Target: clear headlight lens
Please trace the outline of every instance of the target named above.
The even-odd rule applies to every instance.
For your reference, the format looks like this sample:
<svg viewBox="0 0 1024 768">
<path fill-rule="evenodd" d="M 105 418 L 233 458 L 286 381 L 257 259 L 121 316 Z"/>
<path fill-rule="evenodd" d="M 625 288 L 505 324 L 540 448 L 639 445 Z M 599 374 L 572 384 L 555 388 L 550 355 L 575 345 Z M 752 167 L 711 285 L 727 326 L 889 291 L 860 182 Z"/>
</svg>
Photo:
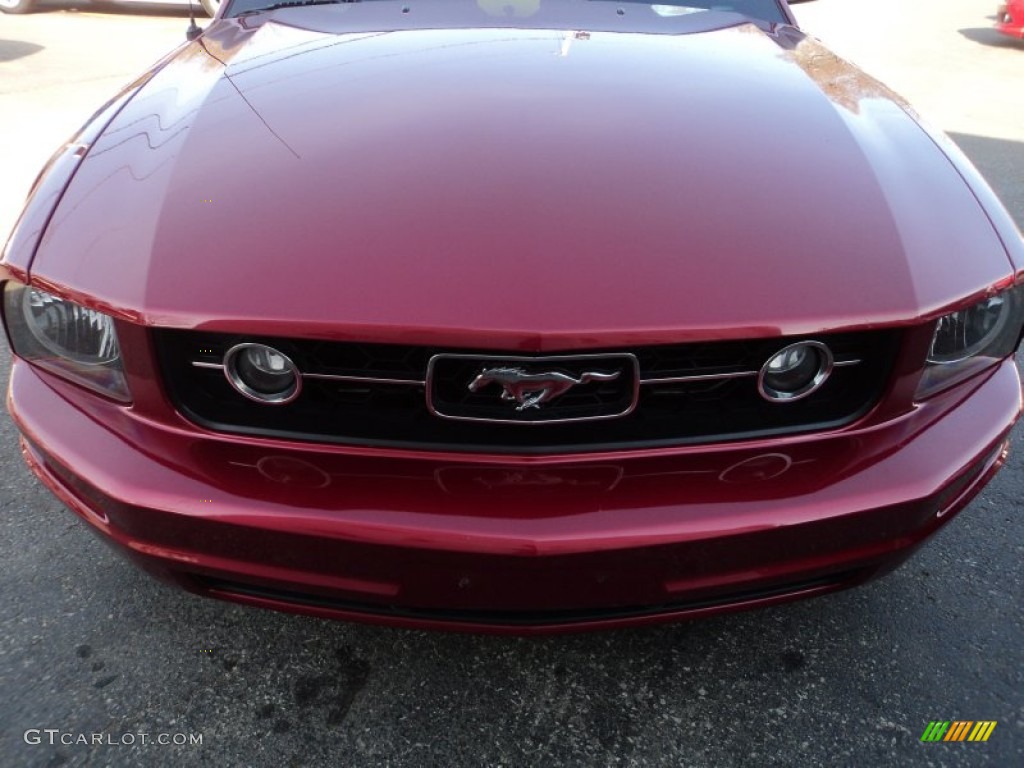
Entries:
<svg viewBox="0 0 1024 768">
<path fill-rule="evenodd" d="M 1010 318 L 1012 301 L 1005 295 L 1000 294 L 985 299 L 969 308 L 943 316 L 938 321 L 927 361 L 936 364 L 947 364 L 959 362 L 973 356 L 984 349 L 997 337 Z"/>
<path fill-rule="evenodd" d="M 942 316 L 937 323 L 927 359 L 926 368 L 917 392 L 918 399 L 929 396 L 961 381 L 1013 353 L 1020 338 L 1024 314 L 1024 286 L 1017 286 L 984 299 L 965 309 Z"/>
<path fill-rule="evenodd" d="M 25 290 L 21 305 L 27 327 L 39 343 L 54 355 L 82 364 L 107 364 L 118 359 L 120 352 L 112 321 L 110 317 L 29 286 Z"/>
<path fill-rule="evenodd" d="M 21 357 L 56 374 L 107 396 L 126 401 L 130 399 L 124 375 L 119 345 L 112 317 L 34 287 L 30 287 L 9 280 L 4 286 L 4 318 L 13 351 Z"/>
</svg>

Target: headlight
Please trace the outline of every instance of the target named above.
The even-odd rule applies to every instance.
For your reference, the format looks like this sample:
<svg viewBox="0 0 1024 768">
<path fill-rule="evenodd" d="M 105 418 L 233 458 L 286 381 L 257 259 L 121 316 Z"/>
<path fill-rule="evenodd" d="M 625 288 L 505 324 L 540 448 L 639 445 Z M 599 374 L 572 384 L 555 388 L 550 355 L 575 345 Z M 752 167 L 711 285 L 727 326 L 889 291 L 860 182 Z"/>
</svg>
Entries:
<svg viewBox="0 0 1024 768">
<path fill-rule="evenodd" d="M 937 364 L 950 364 L 960 362 L 981 352 L 997 338 L 1007 325 L 1012 313 L 1011 300 L 1004 294 L 999 294 L 983 300 L 969 308 L 943 316 L 938 321 L 928 357 L 928 363 Z"/>
<path fill-rule="evenodd" d="M 4 318 L 13 351 L 21 357 L 56 374 L 107 396 L 126 401 L 130 399 L 124 375 L 119 345 L 112 317 L 34 287 L 30 287 L 9 280 L 4 287 Z"/>
<path fill-rule="evenodd" d="M 937 321 L 926 364 L 926 368 L 917 392 L 917 398 L 922 399 L 957 383 L 1013 353 L 1020 338 L 1024 313 L 1024 286 L 1017 286 L 984 299 L 965 309 L 942 316 Z"/>
</svg>

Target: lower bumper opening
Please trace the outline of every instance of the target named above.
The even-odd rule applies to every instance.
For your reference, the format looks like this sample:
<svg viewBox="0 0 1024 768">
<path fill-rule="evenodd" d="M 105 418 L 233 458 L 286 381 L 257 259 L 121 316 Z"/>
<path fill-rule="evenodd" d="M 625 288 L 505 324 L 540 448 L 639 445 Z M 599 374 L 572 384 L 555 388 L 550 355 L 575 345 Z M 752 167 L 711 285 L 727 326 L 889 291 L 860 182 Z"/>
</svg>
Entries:
<svg viewBox="0 0 1024 768">
<path fill-rule="evenodd" d="M 323 596 L 202 576 L 192 577 L 200 592 L 227 599 L 251 600 L 275 604 L 284 610 L 302 608 L 405 620 L 459 624 L 488 625 L 503 627 L 537 627 L 615 621 L 727 608 L 731 606 L 753 606 L 760 602 L 791 596 L 805 597 L 833 591 L 861 583 L 871 578 L 872 572 L 863 568 L 811 579 L 697 599 L 677 600 L 655 605 L 599 608 L 529 611 L 505 611 L 501 610 L 424 608 L 371 603 Z"/>
</svg>

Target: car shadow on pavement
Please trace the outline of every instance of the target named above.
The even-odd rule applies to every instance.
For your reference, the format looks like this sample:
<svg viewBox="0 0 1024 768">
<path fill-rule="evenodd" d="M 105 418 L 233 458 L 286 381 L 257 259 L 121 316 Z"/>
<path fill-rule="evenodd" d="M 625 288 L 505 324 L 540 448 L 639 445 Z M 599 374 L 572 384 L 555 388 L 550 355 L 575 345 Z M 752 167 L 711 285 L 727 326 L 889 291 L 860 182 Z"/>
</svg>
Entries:
<svg viewBox="0 0 1024 768">
<path fill-rule="evenodd" d="M 993 27 L 984 27 L 980 28 L 968 28 L 957 30 L 961 35 L 969 40 L 985 45 L 993 47 L 1006 48 L 1019 48 L 1024 49 L 1024 40 L 1012 38 L 1001 33 Z"/>
<path fill-rule="evenodd" d="M 960 133 L 950 132 L 949 136 L 969 158 L 1000 198 L 1020 229 L 1024 232 L 1024 188 L 1019 180 L 1024 179 L 1024 142 Z"/>
<path fill-rule="evenodd" d="M 12 61 L 32 55 L 44 49 L 44 47 L 37 44 L 14 40 L 8 40 L 0 39 L 0 63 Z"/>
<path fill-rule="evenodd" d="M 121 2 L 98 0 L 42 0 L 34 7 L 34 13 L 57 12 L 82 13 L 101 15 L 148 16 L 188 17 L 188 7 L 171 2 L 164 5 L 157 2 Z M 207 17 L 198 0 L 194 0 L 195 12 L 197 20 L 206 20 Z"/>
</svg>

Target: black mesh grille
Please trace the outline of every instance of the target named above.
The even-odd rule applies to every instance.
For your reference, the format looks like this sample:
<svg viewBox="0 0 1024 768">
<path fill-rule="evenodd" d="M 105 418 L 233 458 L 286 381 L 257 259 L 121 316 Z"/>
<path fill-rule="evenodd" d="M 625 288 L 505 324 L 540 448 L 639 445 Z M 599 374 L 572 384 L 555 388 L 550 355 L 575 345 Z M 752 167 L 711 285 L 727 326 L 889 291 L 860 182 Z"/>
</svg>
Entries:
<svg viewBox="0 0 1024 768">
<path fill-rule="evenodd" d="M 721 441 L 829 429 L 847 424 L 867 412 L 880 397 L 889 375 L 899 337 L 892 330 L 810 336 L 828 345 L 838 363 L 860 361 L 855 365 L 839 365 L 821 389 L 805 399 L 785 404 L 768 402 L 758 394 L 755 376 L 656 384 L 651 380 L 757 371 L 774 352 L 799 339 L 791 338 L 681 344 L 624 349 L 586 350 L 585 355 L 635 355 L 640 379 L 635 410 L 616 419 L 530 425 L 460 421 L 438 417 L 428 408 L 426 386 L 428 363 L 436 355 L 476 355 L 490 360 L 501 356 L 493 351 L 258 337 L 162 329 L 153 333 L 167 388 L 177 407 L 193 421 L 212 430 L 313 441 L 447 450 L 540 453 L 587 451 Z M 231 387 L 220 369 L 195 367 L 194 362 L 217 364 L 233 345 L 243 342 L 265 342 L 287 354 L 306 375 L 301 396 L 287 405 L 267 405 L 247 400 Z M 622 402 L 623 388 L 608 382 L 583 386 L 572 396 L 543 407 L 555 419 L 568 412 L 588 418 Z M 438 368 L 434 388 L 456 398 L 478 366 L 454 365 Z M 489 409 L 483 396 L 471 398 L 476 414 L 502 416 L 515 412 L 515 404 L 500 399 L 501 388 L 491 388 Z M 401 382 L 318 379 L 307 374 L 373 378 Z"/>
</svg>

